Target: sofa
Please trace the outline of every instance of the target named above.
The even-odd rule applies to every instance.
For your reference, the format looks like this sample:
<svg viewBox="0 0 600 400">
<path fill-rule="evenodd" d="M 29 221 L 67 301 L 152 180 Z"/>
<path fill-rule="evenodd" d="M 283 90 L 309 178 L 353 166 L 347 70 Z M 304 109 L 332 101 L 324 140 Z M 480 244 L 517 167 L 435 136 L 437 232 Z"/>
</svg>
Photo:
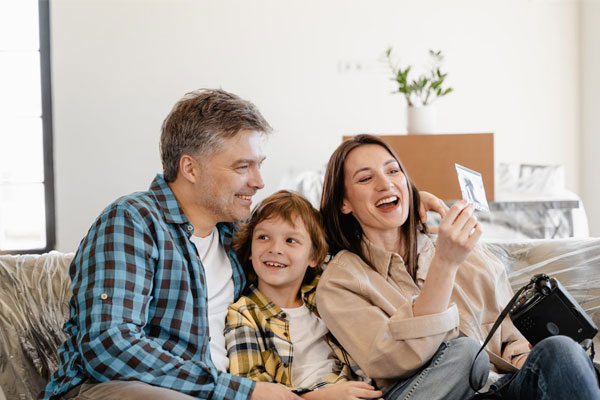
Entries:
<svg viewBox="0 0 600 400">
<path fill-rule="evenodd" d="M 36 398 L 57 365 L 56 351 L 65 338 L 62 327 L 68 315 L 68 301 L 71 293 L 68 269 L 74 254 L 54 251 L 43 255 L 0 255 L 0 400 L 9 399 L 27 400 Z M 558 279 L 583 307 L 596 324 L 600 324 L 600 238 L 541 240 L 483 243 L 486 249 L 496 255 L 503 263 L 515 290 L 527 283 L 533 275 L 544 272 Z M 594 340 L 597 349 L 600 341 L 597 336 Z"/>
</svg>

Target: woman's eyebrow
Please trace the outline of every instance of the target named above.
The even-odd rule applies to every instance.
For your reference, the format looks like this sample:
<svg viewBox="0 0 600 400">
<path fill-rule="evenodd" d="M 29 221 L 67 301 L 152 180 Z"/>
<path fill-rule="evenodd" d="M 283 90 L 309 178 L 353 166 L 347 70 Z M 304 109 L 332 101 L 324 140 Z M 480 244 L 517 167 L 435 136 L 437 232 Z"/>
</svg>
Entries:
<svg viewBox="0 0 600 400">
<path fill-rule="evenodd" d="M 370 167 L 365 167 L 361 168 L 354 172 L 354 174 L 352 176 L 353 178 L 358 174 L 361 172 L 368 171 L 372 170 L 371 169 Z"/>
<path fill-rule="evenodd" d="M 361 168 L 356 171 L 355 172 L 352 176 L 354 178 L 358 173 L 366 171 L 370 171 L 372 169 L 369 167 L 363 167 L 365 168 Z M 383 164 L 384 167 L 390 164 L 394 163 L 398 164 L 397 160 L 393 159 L 390 159 Z"/>
</svg>

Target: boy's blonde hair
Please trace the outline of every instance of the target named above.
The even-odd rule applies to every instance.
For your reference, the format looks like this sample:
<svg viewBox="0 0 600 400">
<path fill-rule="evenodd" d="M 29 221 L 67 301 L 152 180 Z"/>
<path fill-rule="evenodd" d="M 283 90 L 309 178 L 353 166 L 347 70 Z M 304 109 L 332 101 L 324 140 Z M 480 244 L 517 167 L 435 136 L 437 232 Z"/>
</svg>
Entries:
<svg viewBox="0 0 600 400">
<path fill-rule="evenodd" d="M 253 211 L 251 216 L 247 223 L 241 225 L 233 240 L 233 247 L 236 251 L 246 274 L 249 283 L 256 283 L 257 277 L 252 266 L 251 258 L 251 246 L 254 229 L 262 221 L 273 218 L 281 218 L 291 224 L 295 223 L 294 219 L 299 218 L 303 223 L 312 241 L 311 257 L 317 264 L 316 268 L 308 268 L 303 283 L 309 283 L 321 269 L 321 265 L 326 258 L 328 249 L 321 215 L 319 211 L 312 206 L 310 202 L 299 193 L 286 190 L 280 190 L 264 199 Z"/>
</svg>

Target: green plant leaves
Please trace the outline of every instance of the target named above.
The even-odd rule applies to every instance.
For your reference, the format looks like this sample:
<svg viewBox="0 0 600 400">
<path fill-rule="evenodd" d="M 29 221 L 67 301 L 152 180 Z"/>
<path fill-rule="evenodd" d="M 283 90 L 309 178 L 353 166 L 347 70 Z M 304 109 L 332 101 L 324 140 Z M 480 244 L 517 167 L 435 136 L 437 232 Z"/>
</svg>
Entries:
<svg viewBox="0 0 600 400">
<path fill-rule="evenodd" d="M 409 106 L 418 105 L 426 105 L 430 104 L 437 99 L 450 93 L 454 90 L 449 87 L 444 89 L 443 85 L 448 73 L 441 73 L 440 66 L 444 57 L 441 50 L 436 51 L 429 49 L 429 55 L 432 61 L 432 66 L 429 71 L 412 80 L 409 79 L 409 74 L 411 70 L 411 65 L 403 69 L 396 66 L 392 59 L 392 47 L 389 47 L 385 53 L 386 58 L 394 76 L 392 79 L 396 81 L 398 85 L 398 90 L 393 93 L 402 93 L 406 99 Z"/>
</svg>

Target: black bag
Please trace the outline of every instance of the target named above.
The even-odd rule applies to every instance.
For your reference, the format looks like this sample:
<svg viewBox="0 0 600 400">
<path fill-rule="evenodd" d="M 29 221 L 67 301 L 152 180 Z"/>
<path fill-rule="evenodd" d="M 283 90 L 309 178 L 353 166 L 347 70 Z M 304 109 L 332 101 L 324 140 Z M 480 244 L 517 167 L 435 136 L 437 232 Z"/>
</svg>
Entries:
<svg viewBox="0 0 600 400">
<path fill-rule="evenodd" d="M 540 274 L 533 277 L 530 282 L 519 290 L 508 303 L 495 322 L 474 360 L 469 375 L 469 384 L 476 394 L 471 399 L 495 399 L 500 398 L 498 393 L 511 382 L 516 373 L 500 387 L 494 390 L 479 394 L 472 381 L 472 370 L 476 360 L 508 313 L 513 323 L 525 338 L 533 345 L 548 337 L 561 334 L 570 337 L 582 345 L 585 350 L 591 349 L 591 359 L 593 360 L 595 354 L 592 339 L 598 332 L 598 328 L 577 302 L 556 279 L 550 278 L 545 274 Z M 597 375 L 600 380 L 600 370 L 598 365 L 594 364 Z"/>
</svg>

